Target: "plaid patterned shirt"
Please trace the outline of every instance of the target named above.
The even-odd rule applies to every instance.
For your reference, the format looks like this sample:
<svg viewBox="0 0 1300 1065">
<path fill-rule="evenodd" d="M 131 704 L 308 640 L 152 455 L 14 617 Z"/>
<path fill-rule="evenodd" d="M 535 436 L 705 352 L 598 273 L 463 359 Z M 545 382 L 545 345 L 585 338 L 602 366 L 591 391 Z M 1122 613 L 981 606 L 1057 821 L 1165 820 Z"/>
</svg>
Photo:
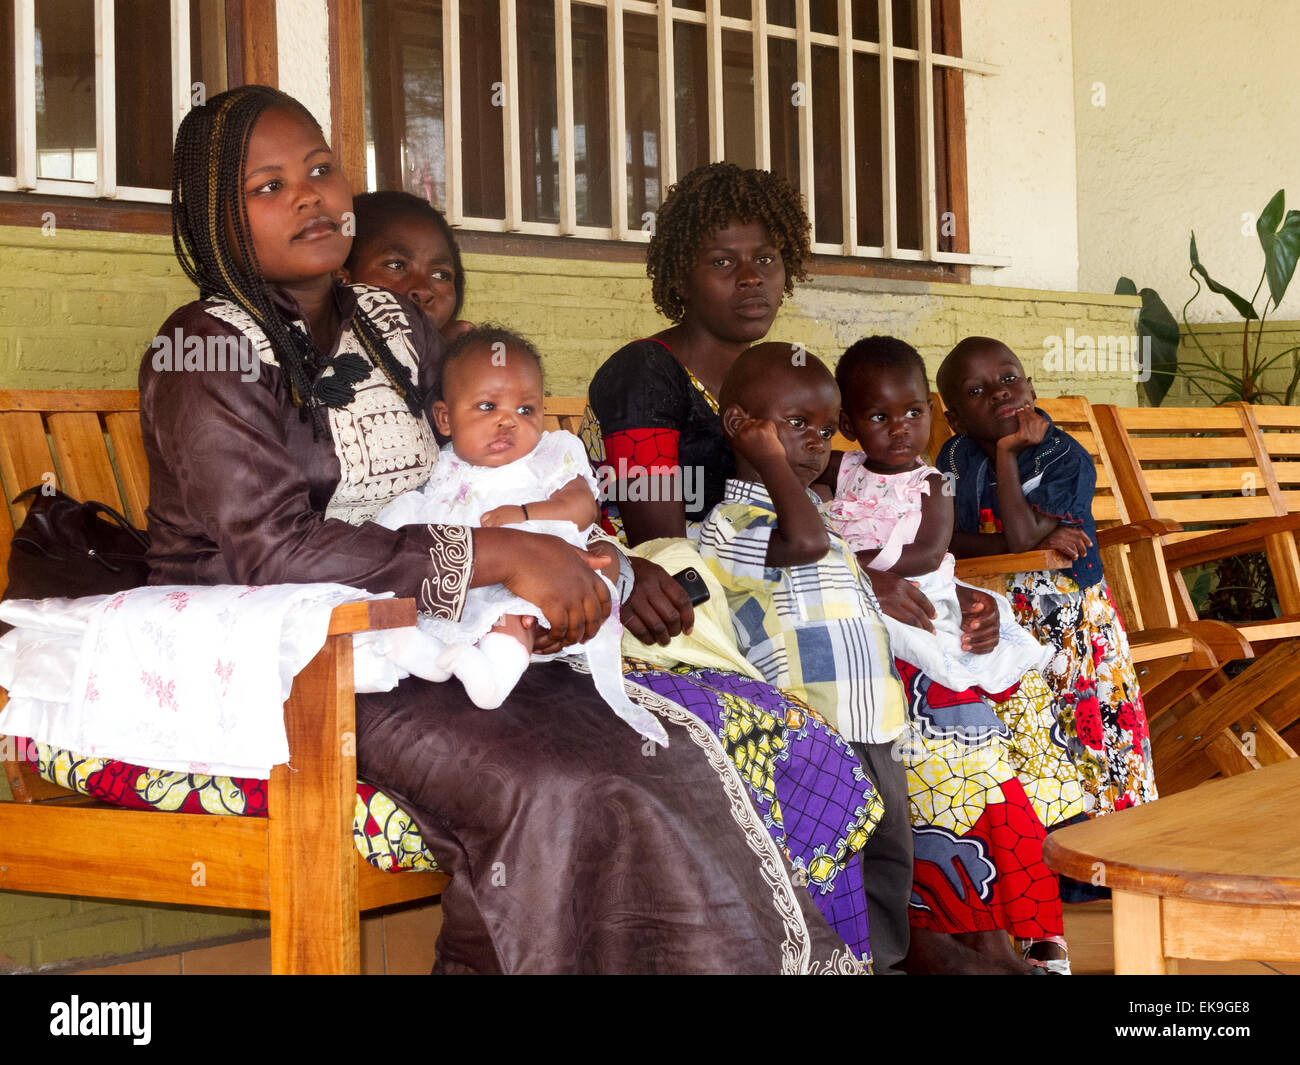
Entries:
<svg viewBox="0 0 1300 1065">
<path fill-rule="evenodd" d="M 698 552 L 726 590 L 740 651 L 771 683 L 796 695 L 826 717 L 847 741 L 875 744 L 892 742 L 904 728 L 906 711 L 902 686 L 894 670 L 888 639 L 875 596 L 847 544 L 832 531 L 830 550 L 819 562 L 781 569 L 766 565 L 768 545 L 779 520 L 769 493 L 762 483 L 732 479 L 726 481 L 724 501 L 712 510 L 701 529 Z"/>
</svg>

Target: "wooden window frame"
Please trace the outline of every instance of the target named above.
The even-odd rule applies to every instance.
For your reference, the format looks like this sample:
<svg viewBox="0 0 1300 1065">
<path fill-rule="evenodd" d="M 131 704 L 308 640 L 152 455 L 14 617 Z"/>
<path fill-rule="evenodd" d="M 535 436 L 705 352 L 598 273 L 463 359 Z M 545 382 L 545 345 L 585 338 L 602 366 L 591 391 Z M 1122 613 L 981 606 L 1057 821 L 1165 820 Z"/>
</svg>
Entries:
<svg viewBox="0 0 1300 1065">
<path fill-rule="evenodd" d="M 964 75 L 996 75 L 997 68 L 961 56 L 960 0 L 938 0 L 942 52 L 932 51 L 930 3 L 918 2 L 917 49 L 893 46 L 890 0 L 880 0 L 880 43 L 812 33 L 807 24 L 807 4 L 798 1 L 795 29 L 768 26 L 765 3 L 756 4 L 751 21 L 722 17 L 719 0 L 708 0 L 702 13 L 641 0 L 600 0 L 607 10 L 610 72 L 620 69 L 623 14 L 655 15 L 659 24 L 661 182 L 665 189 L 676 180 L 675 121 L 664 105 L 673 81 L 674 50 L 665 47 L 677 23 L 698 23 L 706 28 L 711 83 L 721 78 L 721 29 L 744 30 L 754 33 L 756 164 L 770 167 L 766 54 L 769 35 L 795 39 L 800 77 L 808 82 L 810 45 L 834 45 L 840 53 L 841 86 L 857 52 L 881 56 L 882 94 L 892 79 L 882 73 L 895 56 L 918 62 L 918 105 L 922 129 L 933 130 L 935 104 L 941 105 L 944 122 L 942 142 L 927 134 L 921 151 L 922 249 L 898 248 L 893 217 L 898 202 L 886 189 L 885 241 L 874 249 L 856 244 L 852 114 L 841 106 L 844 231 L 848 239 L 839 244 L 815 243 L 812 273 L 966 282 L 972 265 L 1007 266 L 1007 258 L 970 253 L 965 140 Z M 572 114 L 567 13 L 578 0 L 555 0 L 557 24 L 566 28 L 557 37 L 561 183 L 570 191 L 560 199 L 559 224 L 522 221 L 518 209 L 519 172 L 512 168 L 507 174 L 505 219 L 466 219 L 459 204 L 458 125 L 457 79 L 449 74 L 444 79 L 444 122 L 448 164 L 446 213 L 464 250 L 500 254 L 528 253 L 567 258 L 639 261 L 647 238 L 626 220 L 625 168 L 616 160 L 612 225 L 603 231 L 573 223 L 572 138 L 564 135 L 565 118 Z M 361 49 L 361 0 L 327 0 L 330 15 L 331 101 L 336 147 L 354 188 L 364 188 L 364 76 Z M 457 70 L 458 40 L 451 32 L 462 0 L 443 0 L 445 69 Z M 812 189 L 811 108 L 802 108 L 800 116 L 801 185 Z M 716 85 L 708 109 L 711 155 L 719 157 L 725 117 Z M 939 250 L 937 204 L 942 199 L 952 213 L 951 251 Z M 885 122 L 881 162 L 889 183 L 895 181 L 891 122 Z M 622 77 L 608 79 L 613 114 L 621 125 Z M 503 42 L 517 0 L 501 0 Z M 852 0 L 839 0 L 840 26 L 847 26 Z M 518 120 L 507 98 L 504 118 L 513 130 Z M 934 93 L 934 71 L 942 71 L 939 100 Z M 941 198 L 934 178 L 937 172 L 946 176 Z M 514 64 L 514 48 L 505 48 L 502 61 Z M 881 111 L 893 113 L 886 97 Z"/>
<path fill-rule="evenodd" d="M 72 182 L 35 180 L 34 123 L 20 123 L 20 135 L 28 138 L 25 152 L 21 148 L 15 178 L 0 178 L 0 225 L 41 226 L 53 211 L 61 228 L 145 234 L 170 234 L 170 190 L 128 189 L 115 185 L 115 135 L 112 92 L 105 91 L 113 85 L 112 22 L 114 0 L 95 0 L 96 24 L 107 23 L 108 29 L 97 38 L 101 45 L 96 65 L 98 179 L 91 190 L 60 196 Z M 225 0 L 227 84 L 233 86 L 255 82 L 274 86 L 278 83 L 278 57 L 274 0 Z M 173 0 L 173 135 L 188 106 L 189 91 L 180 96 L 180 87 L 189 85 L 189 52 L 177 46 L 178 19 L 188 32 L 188 6 L 185 0 Z M 20 36 L 34 11 L 34 0 L 15 0 L 16 31 Z M 20 63 L 16 104 L 20 112 L 35 105 L 25 97 L 23 71 Z"/>
</svg>

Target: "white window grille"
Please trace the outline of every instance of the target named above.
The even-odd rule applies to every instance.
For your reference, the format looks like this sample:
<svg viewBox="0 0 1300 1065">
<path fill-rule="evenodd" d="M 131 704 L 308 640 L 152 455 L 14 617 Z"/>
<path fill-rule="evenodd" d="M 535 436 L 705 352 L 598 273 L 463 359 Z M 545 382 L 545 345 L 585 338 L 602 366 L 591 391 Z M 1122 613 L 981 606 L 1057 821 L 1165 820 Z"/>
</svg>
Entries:
<svg viewBox="0 0 1300 1065">
<path fill-rule="evenodd" d="M 996 67 L 935 49 L 930 0 L 364 0 L 368 185 L 423 193 L 444 210 L 454 226 L 483 231 L 647 242 L 663 191 L 695 164 L 722 159 L 787 173 L 807 199 L 816 253 L 952 264 L 1003 265 L 1009 260 L 952 250 L 950 220 L 941 217 L 936 144 L 936 85 L 943 70 L 987 77 Z"/>
<path fill-rule="evenodd" d="M 0 17 L 12 17 L 12 55 L 5 64 L 13 70 L 12 91 L 0 85 L 0 114 L 9 128 L 0 130 L 0 191 L 157 203 L 169 203 L 171 147 L 175 133 L 196 92 L 212 95 L 224 88 L 224 14 L 222 0 L 2 0 Z M 201 87 L 194 78 L 196 64 L 212 73 Z M 125 111 L 118 113 L 119 95 L 126 99 Z M 119 94 L 121 80 L 126 79 L 127 92 Z"/>
</svg>

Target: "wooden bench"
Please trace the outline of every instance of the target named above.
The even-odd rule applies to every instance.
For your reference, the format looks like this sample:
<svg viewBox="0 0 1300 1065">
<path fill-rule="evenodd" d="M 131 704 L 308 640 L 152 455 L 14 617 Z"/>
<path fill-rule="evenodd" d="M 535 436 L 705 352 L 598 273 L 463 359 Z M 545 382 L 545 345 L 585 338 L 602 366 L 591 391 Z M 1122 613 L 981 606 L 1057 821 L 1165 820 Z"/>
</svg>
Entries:
<svg viewBox="0 0 1300 1065">
<path fill-rule="evenodd" d="M 253 818 L 127 810 L 76 796 L 33 775 L 9 744 L 6 769 L 14 801 L 0 803 L 0 891 L 22 891 L 269 912 L 273 973 L 360 973 L 360 911 L 439 895 L 448 878 L 438 873 L 385 874 L 362 860 L 352 839 L 356 780 L 351 633 L 414 624 L 416 607 L 412 599 L 345 605 L 333 610 L 326 644 L 295 681 L 284 711 L 293 767 L 275 766 L 268 783 L 268 818 Z M 0 392 L 0 480 L 6 501 L 53 472 L 58 486 L 75 497 L 108 503 L 143 527 L 148 481 L 135 392 L 6 392 Z M 0 582 L 4 581 L 14 528 L 26 511 L 0 505 Z"/>
<path fill-rule="evenodd" d="M 443 873 L 381 873 L 356 852 L 352 831 L 356 785 L 351 633 L 415 623 L 413 600 L 341 606 L 334 611 L 325 647 L 296 679 L 285 713 L 293 767 L 276 766 L 268 783 L 267 819 L 125 810 L 72 794 L 35 775 L 10 742 L 4 762 L 13 801 L 0 804 L 0 890 L 73 895 L 269 912 L 273 973 L 359 973 L 360 965 L 359 911 L 439 896 L 448 879 Z M 0 592 L 5 584 L 12 538 L 28 507 L 6 501 L 53 475 L 53 484 L 78 499 L 105 502 L 144 528 L 149 473 L 140 430 L 136 391 L 0 391 Z M 547 397 L 544 427 L 578 432 L 586 408 L 585 397 Z"/>
<path fill-rule="evenodd" d="M 1300 635 L 1300 558 L 1294 532 L 1300 528 L 1300 512 L 1289 512 L 1258 426 L 1248 408 L 1239 404 L 1213 408 L 1126 408 L 1098 405 L 1097 417 L 1114 466 L 1125 505 L 1136 518 L 1176 521 L 1184 528 L 1164 538 L 1164 558 L 1172 573 L 1179 618 L 1191 621 L 1198 617 L 1181 572 L 1193 566 L 1249 552 L 1265 552 L 1273 573 L 1282 617 L 1263 621 L 1239 621 L 1233 623 L 1257 649 Z"/>
</svg>

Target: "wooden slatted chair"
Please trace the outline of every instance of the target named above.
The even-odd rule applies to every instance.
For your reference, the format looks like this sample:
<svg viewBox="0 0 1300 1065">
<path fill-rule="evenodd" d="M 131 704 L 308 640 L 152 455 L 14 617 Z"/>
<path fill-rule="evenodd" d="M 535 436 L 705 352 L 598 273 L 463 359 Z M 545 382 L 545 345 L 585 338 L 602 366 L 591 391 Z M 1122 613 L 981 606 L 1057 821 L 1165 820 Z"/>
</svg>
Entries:
<svg viewBox="0 0 1300 1065">
<path fill-rule="evenodd" d="M 1252 551 L 1266 553 L 1275 579 L 1282 616 L 1262 621 L 1236 621 L 1232 625 L 1261 658 L 1243 677 L 1225 686 L 1220 677 L 1195 692 L 1177 709 L 1180 725 L 1163 757 L 1176 777 L 1194 774 L 1193 766 L 1209 760 L 1225 775 L 1296 756 L 1280 733 L 1300 721 L 1300 662 L 1294 657 L 1294 637 L 1300 636 L 1300 560 L 1294 539 L 1300 515 L 1288 513 L 1261 436 L 1240 405 L 1215 408 L 1121 408 L 1099 404 L 1095 412 L 1126 505 L 1136 516 L 1178 521 L 1183 529 L 1163 537 L 1162 555 L 1169 570 L 1178 622 L 1194 623 L 1197 615 L 1181 571 L 1187 568 Z"/>
<path fill-rule="evenodd" d="M 1266 487 L 1271 500 L 1288 516 L 1300 514 L 1300 407 L 1233 403 L 1224 405 L 1237 411 L 1248 433 L 1258 441 L 1267 459 L 1272 475 Z M 1284 738 L 1293 747 L 1300 747 L 1300 720 L 1284 731 Z M 1279 720 L 1285 719 L 1288 715 L 1275 710 L 1273 716 Z M 1300 700 L 1300 690 L 1295 697 Z"/>
<path fill-rule="evenodd" d="M 1300 635 L 1300 559 L 1293 532 L 1300 527 L 1300 514 L 1289 513 L 1260 433 L 1240 404 L 1213 408 L 1124 408 L 1105 405 L 1097 407 L 1097 418 L 1116 471 L 1124 503 L 1133 516 L 1179 522 L 1183 530 L 1165 537 L 1164 557 L 1173 576 L 1180 619 L 1194 620 L 1197 615 L 1181 572 L 1187 568 L 1248 552 L 1265 552 L 1274 577 L 1282 617 L 1274 620 L 1233 622 L 1256 648 Z"/>
<path fill-rule="evenodd" d="M 1255 434 L 1268 458 L 1284 512 L 1288 514 L 1300 513 L 1300 407 L 1233 403 L 1224 406 L 1236 409 L 1251 432 Z"/>
<path fill-rule="evenodd" d="M 270 912 L 273 973 L 358 973 L 360 969 L 360 910 L 438 896 L 448 879 L 440 873 L 381 873 L 358 855 L 352 833 L 356 792 L 355 732 L 351 633 L 414 624 L 416 607 L 411 599 L 338 606 L 333 612 L 326 644 L 295 681 L 284 711 L 293 767 L 275 766 L 269 782 L 267 819 L 127 810 L 74 795 L 35 776 L 8 742 L 5 767 L 14 801 L 0 803 L 0 891 L 35 892 Z M 77 498 L 104 501 L 143 527 L 148 481 L 135 392 L 0 392 L 0 479 L 6 500 L 54 475 L 56 485 Z M 0 506 L 0 583 L 5 575 L 14 530 L 27 508 Z"/>
</svg>

